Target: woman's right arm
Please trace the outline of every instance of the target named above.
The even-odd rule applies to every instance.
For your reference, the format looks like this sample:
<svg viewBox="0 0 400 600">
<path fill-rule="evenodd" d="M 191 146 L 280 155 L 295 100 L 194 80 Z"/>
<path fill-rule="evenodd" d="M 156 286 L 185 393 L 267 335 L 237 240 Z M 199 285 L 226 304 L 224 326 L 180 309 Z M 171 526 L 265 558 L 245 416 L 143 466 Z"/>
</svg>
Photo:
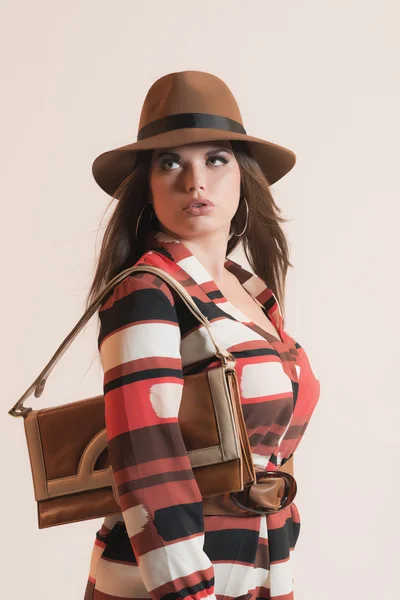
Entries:
<svg viewBox="0 0 400 600">
<path fill-rule="evenodd" d="M 184 382 L 180 349 L 181 335 L 172 293 L 166 283 L 160 278 L 149 273 L 130 275 L 116 286 L 99 311 L 101 326 L 98 343 L 104 378 L 105 415 L 110 459 L 123 517 L 144 584 L 152 599 L 158 600 L 169 594 L 180 598 L 215 599 L 213 565 L 204 550 L 204 523 L 201 496 L 181 434 L 178 417 Z"/>
</svg>

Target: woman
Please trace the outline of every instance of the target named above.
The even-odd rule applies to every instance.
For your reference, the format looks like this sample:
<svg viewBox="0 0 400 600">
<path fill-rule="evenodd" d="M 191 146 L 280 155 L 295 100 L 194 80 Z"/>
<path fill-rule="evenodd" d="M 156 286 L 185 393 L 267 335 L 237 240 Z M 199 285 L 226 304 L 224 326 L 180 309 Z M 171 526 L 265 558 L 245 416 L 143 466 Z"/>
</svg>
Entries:
<svg viewBox="0 0 400 600">
<path fill-rule="evenodd" d="M 185 286 L 211 324 L 220 343 L 235 356 L 244 415 L 255 467 L 273 471 L 292 458 L 319 398 L 319 385 L 303 348 L 285 332 L 283 315 L 273 290 L 281 297 L 285 274 L 289 265 L 286 239 L 279 224 L 285 220 L 279 216 L 269 186 L 290 170 L 296 161 L 291 151 L 245 134 L 236 100 L 223 81 L 213 75 L 192 70 L 168 74 L 155 82 L 147 94 L 140 118 L 138 142 L 101 154 L 92 165 L 96 182 L 118 202 L 104 236 L 97 269 L 87 304 L 113 276 L 134 263 L 159 266 Z M 129 275 L 108 294 L 99 310 L 100 326 L 98 342 L 103 371 L 109 453 L 122 512 L 105 518 L 94 543 L 85 600 L 110 600 L 126 598 L 248 600 L 252 598 L 293 599 L 293 553 L 300 530 L 299 510 L 294 502 L 274 514 L 241 516 L 203 515 L 201 497 L 181 435 L 177 419 L 185 375 L 220 366 L 206 332 L 172 288 L 156 275 L 141 272 Z M 241 240 L 255 275 L 226 257 Z"/>
</svg>

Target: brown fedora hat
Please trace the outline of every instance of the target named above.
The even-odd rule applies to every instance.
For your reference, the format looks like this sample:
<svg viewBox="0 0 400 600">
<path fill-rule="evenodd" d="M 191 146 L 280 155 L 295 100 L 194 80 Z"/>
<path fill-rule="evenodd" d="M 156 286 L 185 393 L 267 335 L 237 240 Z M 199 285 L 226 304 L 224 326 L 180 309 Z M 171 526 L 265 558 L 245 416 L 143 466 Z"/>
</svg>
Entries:
<svg viewBox="0 0 400 600">
<path fill-rule="evenodd" d="M 118 187 L 132 171 L 138 151 L 151 149 L 177 146 L 197 142 L 217 140 L 242 140 L 247 142 L 250 151 L 260 166 L 270 185 L 279 180 L 292 169 L 296 161 L 296 156 L 291 150 L 265 140 L 247 135 L 236 99 L 224 81 L 210 73 L 192 70 L 168 73 L 155 81 L 148 91 L 143 104 L 138 128 L 137 141 L 102 153 L 93 161 L 92 172 L 98 185 L 108 194 L 115 198 L 115 193 Z"/>
</svg>

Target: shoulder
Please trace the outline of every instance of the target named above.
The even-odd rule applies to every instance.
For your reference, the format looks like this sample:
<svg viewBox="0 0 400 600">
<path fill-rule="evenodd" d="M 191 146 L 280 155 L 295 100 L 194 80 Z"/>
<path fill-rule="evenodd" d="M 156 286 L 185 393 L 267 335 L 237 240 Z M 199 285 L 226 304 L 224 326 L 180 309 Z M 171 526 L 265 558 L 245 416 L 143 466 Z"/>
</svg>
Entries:
<svg viewBox="0 0 400 600">
<path fill-rule="evenodd" d="M 175 304 L 175 299 L 169 287 L 163 278 L 152 272 L 137 271 L 128 274 L 110 290 L 99 309 L 100 329 L 98 337 L 98 347 L 100 348 L 103 340 L 112 334 L 123 330 L 128 327 L 136 326 L 147 335 L 165 335 L 165 327 L 179 328 L 179 322 Z"/>
<path fill-rule="evenodd" d="M 103 300 L 99 312 L 109 309 L 124 299 L 123 305 L 131 300 L 141 297 L 144 301 L 147 297 L 150 302 L 156 298 L 163 299 L 173 307 L 175 303 L 174 296 L 169 285 L 165 281 L 163 277 L 155 273 L 148 271 L 135 271 L 128 274 L 118 283 L 114 286 Z M 164 262 L 162 266 L 154 262 L 150 253 L 146 252 L 137 260 L 133 267 L 139 266 L 143 267 L 148 266 L 155 266 L 168 274 L 168 264 Z"/>
</svg>

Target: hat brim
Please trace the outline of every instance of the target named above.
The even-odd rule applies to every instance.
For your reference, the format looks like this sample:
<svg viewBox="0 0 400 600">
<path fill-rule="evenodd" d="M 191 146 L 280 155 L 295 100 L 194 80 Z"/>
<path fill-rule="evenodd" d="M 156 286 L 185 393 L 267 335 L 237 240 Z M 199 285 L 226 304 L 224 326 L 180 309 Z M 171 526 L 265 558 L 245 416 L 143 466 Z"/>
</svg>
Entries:
<svg viewBox="0 0 400 600">
<path fill-rule="evenodd" d="M 274 184 L 291 170 L 296 162 L 296 155 L 290 150 L 284 147 L 262 139 L 241 133 L 235 133 L 223 130 L 199 128 L 182 128 L 169 131 L 129 144 L 104 152 L 95 159 L 92 165 L 92 174 L 97 184 L 108 194 L 114 198 L 118 198 L 115 194 L 118 187 L 133 170 L 137 152 L 152 149 L 178 146 L 196 142 L 219 140 L 242 140 L 248 143 L 249 149 L 261 168 L 270 185 Z"/>
</svg>

